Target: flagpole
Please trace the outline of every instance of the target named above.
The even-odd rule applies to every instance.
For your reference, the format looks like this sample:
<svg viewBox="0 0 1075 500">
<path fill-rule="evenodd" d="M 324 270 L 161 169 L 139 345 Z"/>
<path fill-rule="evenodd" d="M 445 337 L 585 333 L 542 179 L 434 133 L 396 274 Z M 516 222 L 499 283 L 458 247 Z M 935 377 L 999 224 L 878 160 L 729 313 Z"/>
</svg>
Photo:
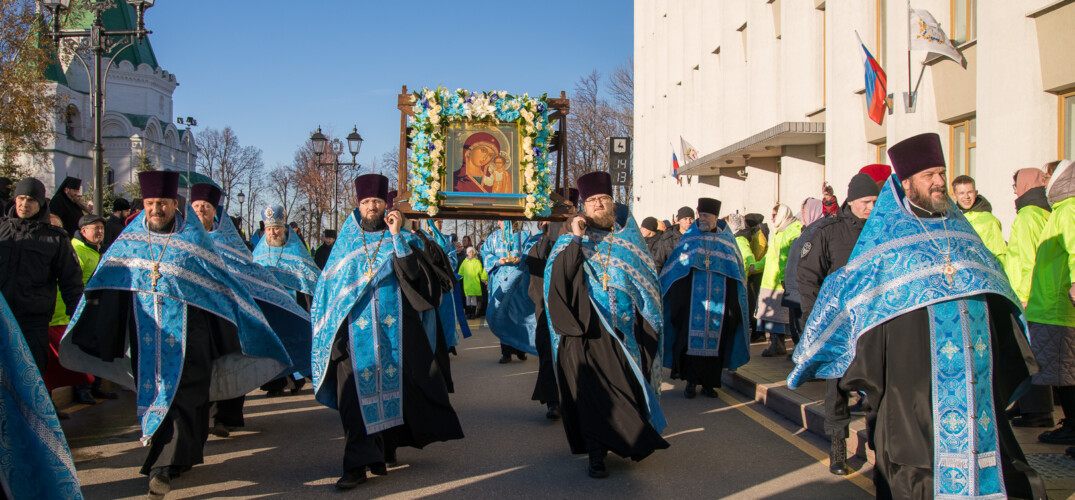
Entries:
<svg viewBox="0 0 1075 500">
<path fill-rule="evenodd" d="M 910 0 L 908 0 L 907 3 L 907 23 L 906 23 L 908 35 L 907 40 L 907 72 L 909 97 L 912 103 L 914 99 L 914 92 L 911 86 L 912 75 L 911 68 L 911 30 L 910 26 L 911 22 L 911 13 Z M 910 103 L 905 100 L 905 113 L 910 105 Z"/>
</svg>

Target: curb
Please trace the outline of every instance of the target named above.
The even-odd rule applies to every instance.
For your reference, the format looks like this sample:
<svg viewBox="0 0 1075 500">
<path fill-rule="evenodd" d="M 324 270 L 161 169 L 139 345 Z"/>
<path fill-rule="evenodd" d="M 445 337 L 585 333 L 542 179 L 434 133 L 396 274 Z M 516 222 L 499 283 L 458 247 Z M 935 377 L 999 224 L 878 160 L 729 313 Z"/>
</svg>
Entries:
<svg viewBox="0 0 1075 500">
<path fill-rule="evenodd" d="M 735 371 L 723 370 L 722 381 L 725 386 L 743 394 L 788 419 L 805 430 L 827 439 L 824 426 L 825 418 L 823 401 L 814 401 L 799 394 L 780 384 L 769 384 L 761 383 Z M 862 418 L 853 417 L 847 442 L 847 448 L 854 456 L 868 461 L 867 432 Z M 823 381 L 812 381 L 811 383 L 823 383 Z"/>
</svg>

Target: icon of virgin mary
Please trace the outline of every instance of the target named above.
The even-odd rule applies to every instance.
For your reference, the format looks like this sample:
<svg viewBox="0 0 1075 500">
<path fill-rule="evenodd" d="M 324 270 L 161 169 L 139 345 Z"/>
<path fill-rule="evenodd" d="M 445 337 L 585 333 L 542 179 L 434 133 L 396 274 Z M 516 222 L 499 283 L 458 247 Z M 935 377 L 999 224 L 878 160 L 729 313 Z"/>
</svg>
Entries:
<svg viewBox="0 0 1075 500">
<path fill-rule="evenodd" d="M 453 189 L 457 192 L 483 193 L 490 192 L 489 186 L 484 186 L 483 181 L 490 176 L 494 159 L 500 156 L 500 143 L 493 135 L 483 132 L 478 132 L 469 136 L 463 144 L 463 161 L 461 166 L 455 171 L 453 179 Z"/>
</svg>

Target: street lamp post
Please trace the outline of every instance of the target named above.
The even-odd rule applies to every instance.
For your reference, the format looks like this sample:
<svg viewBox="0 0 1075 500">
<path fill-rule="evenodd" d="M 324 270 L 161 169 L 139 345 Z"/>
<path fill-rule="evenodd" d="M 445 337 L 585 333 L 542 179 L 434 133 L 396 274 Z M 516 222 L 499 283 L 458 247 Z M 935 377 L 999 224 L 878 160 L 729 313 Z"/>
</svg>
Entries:
<svg viewBox="0 0 1075 500">
<path fill-rule="evenodd" d="M 309 138 L 314 145 L 314 151 L 319 166 L 326 165 L 333 165 L 334 170 L 333 203 L 333 230 L 337 230 L 338 220 L 338 171 L 340 166 L 347 166 L 354 167 L 358 166 L 356 159 L 363 141 L 361 135 L 357 133 L 357 126 L 353 126 L 353 131 L 346 137 L 348 149 L 353 159 L 350 163 L 340 163 L 339 156 L 342 152 L 342 143 L 338 138 L 332 140 L 332 163 L 321 163 L 321 157 L 326 151 L 324 150 L 329 140 L 322 133 L 319 125 L 317 131 Z"/>
<path fill-rule="evenodd" d="M 108 68 L 120 52 L 133 45 L 136 38 L 140 45 L 145 37 L 152 32 L 145 29 L 144 20 L 144 11 L 153 5 L 156 0 L 126 0 L 137 10 L 137 28 L 133 30 L 106 30 L 102 20 L 103 12 L 115 6 L 113 0 L 99 0 L 88 2 L 88 8 L 94 12 L 94 20 L 89 30 L 73 30 L 61 29 L 60 18 L 66 10 L 70 10 L 71 0 L 39 0 L 41 4 L 53 17 L 53 27 L 47 35 L 51 36 L 58 45 L 61 39 L 70 38 L 89 38 L 89 43 L 94 55 L 94 80 L 91 84 L 93 96 L 93 106 L 95 123 L 94 140 L 94 185 L 93 202 L 95 215 L 102 215 L 103 202 L 104 165 L 102 135 L 102 116 L 104 109 L 104 81 L 101 69 L 102 58 L 105 53 L 118 47 L 109 62 Z M 86 67 L 85 61 L 75 52 L 76 57 Z"/>
<path fill-rule="evenodd" d="M 186 167 L 187 179 L 187 184 L 188 194 L 191 184 L 191 150 L 194 144 L 193 131 L 193 127 L 197 125 L 197 121 L 192 117 L 188 116 L 185 120 L 181 117 L 177 117 L 176 120 L 177 124 L 182 125 L 188 125 L 187 134 L 187 163 Z"/>
<path fill-rule="evenodd" d="M 240 215 L 244 220 L 244 226 L 249 226 L 248 221 L 245 221 L 245 213 L 243 210 L 243 203 L 245 200 L 245 195 L 241 189 L 238 195 L 237 194 L 237 199 L 240 205 Z M 249 240 L 249 235 L 247 237 Z"/>
</svg>

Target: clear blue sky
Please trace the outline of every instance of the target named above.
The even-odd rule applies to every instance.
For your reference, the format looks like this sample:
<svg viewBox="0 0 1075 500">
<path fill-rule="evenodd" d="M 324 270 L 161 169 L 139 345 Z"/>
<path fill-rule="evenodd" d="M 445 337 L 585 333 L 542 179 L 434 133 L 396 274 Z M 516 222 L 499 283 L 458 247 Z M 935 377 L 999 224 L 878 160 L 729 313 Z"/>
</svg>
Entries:
<svg viewBox="0 0 1075 500">
<path fill-rule="evenodd" d="M 266 167 L 292 163 L 294 153 L 318 125 L 342 138 L 356 125 L 365 142 L 357 161 L 365 166 L 398 144 L 399 116 L 395 99 L 404 83 L 411 90 L 428 86 L 556 95 L 562 90 L 571 93 L 578 78 L 596 69 L 604 75 L 633 56 L 633 6 L 630 0 L 468 1 L 346 1 L 158 0 L 145 16 L 158 63 L 181 83 L 174 93 L 174 115 L 196 117 L 199 129 L 233 127 L 243 144 L 262 148 Z M 346 151 L 341 160 L 351 160 Z"/>
</svg>

